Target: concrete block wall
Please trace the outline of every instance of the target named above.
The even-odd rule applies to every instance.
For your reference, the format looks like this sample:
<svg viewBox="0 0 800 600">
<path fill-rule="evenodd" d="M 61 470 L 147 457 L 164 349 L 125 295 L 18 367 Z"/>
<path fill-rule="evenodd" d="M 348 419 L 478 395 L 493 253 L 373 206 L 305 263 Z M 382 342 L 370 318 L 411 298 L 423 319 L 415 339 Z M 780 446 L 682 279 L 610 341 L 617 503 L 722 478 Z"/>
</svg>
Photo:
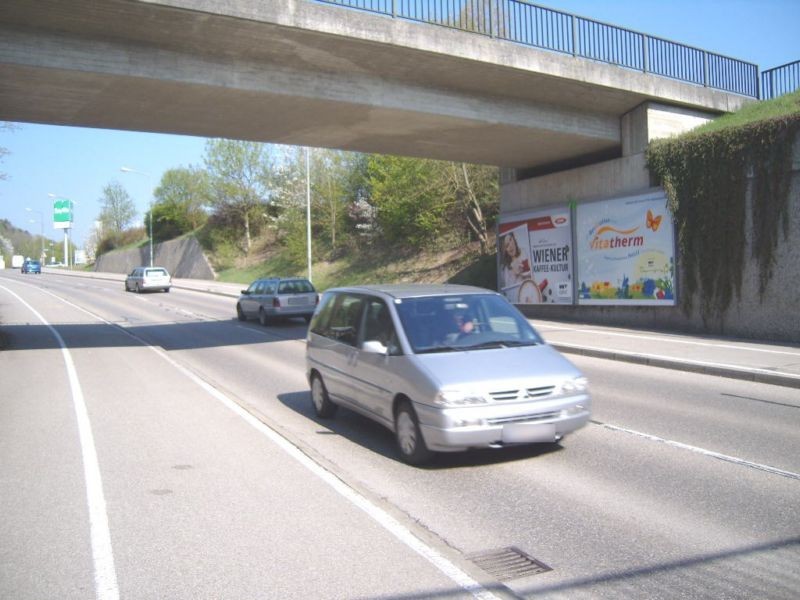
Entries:
<svg viewBox="0 0 800 600">
<path fill-rule="evenodd" d="M 202 279 L 215 280 L 215 274 L 195 237 L 187 237 L 154 245 L 154 265 L 165 267 L 173 277 L 192 279 Z M 126 274 L 131 272 L 135 267 L 149 264 L 149 246 L 141 248 L 110 252 L 99 257 L 95 265 L 95 271 Z"/>
<path fill-rule="evenodd" d="M 543 305 L 521 307 L 524 313 L 532 318 L 573 320 L 577 322 L 615 325 L 625 327 L 689 332 L 697 334 L 722 335 L 800 344 L 800 294 L 797 284 L 800 279 L 800 136 L 794 146 L 789 205 L 789 236 L 785 239 L 781 233 L 775 256 L 774 274 L 763 297 L 759 295 L 759 266 L 752 256 L 752 235 L 748 236 L 741 294 L 720 318 L 705 323 L 698 309 L 699 298 L 693 298 L 693 311 L 687 315 L 680 307 Z M 507 183 L 501 187 L 501 212 L 513 212 L 545 206 L 633 195 L 650 188 L 650 175 L 646 168 L 643 154 L 636 154 L 620 159 L 524 181 Z M 681 257 L 677 256 L 678 295 L 686 287 L 681 280 Z"/>
</svg>

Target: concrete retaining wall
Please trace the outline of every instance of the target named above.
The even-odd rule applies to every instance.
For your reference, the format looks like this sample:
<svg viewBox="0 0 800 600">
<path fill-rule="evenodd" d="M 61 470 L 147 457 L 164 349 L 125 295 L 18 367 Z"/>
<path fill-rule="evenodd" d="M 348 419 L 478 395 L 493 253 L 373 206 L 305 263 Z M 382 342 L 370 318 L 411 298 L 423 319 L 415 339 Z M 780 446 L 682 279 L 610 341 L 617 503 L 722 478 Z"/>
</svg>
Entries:
<svg viewBox="0 0 800 600">
<path fill-rule="evenodd" d="M 202 279 L 215 280 L 215 274 L 196 239 L 192 237 L 188 237 L 154 245 L 154 265 L 165 267 L 173 277 L 193 279 Z M 99 257 L 95 266 L 95 271 L 127 274 L 136 267 L 149 264 L 149 246 L 141 248 L 110 252 Z"/>
<path fill-rule="evenodd" d="M 789 236 L 785 239 L 781 233 L 775 255 L 774 274 L 762 299 L 759 295 L 759 268 L 752 251 L 752 236 L 748 234 L 741 294 L 723 316 L 711 322 L 704 322 L 699 311 L 699 298 L 693 298 L 693 311 L 687 315 L 678 307 L 571 306 L 541 305 L 522 307 L 525 314 L 532 318 L 572 320 L 578 322 L 604 324 L 628 327 L 726 335 L 744 338 L 795 343 L 800 343 L 800 294 L 797 284 L 800 279 L 800 136 L 795 142 L 789 205 Z M 504 185 L 501 191 L 501 212 L 508 212 L 560 204 L 632 195 L 649 187 L 649 174 L 644 165 L 644 155 L 635 155 L 630 157 L 534 179 Z M 678 255 L 678 295 L 686 288 L 681 279 L 681 263 Z"/>
</svg>

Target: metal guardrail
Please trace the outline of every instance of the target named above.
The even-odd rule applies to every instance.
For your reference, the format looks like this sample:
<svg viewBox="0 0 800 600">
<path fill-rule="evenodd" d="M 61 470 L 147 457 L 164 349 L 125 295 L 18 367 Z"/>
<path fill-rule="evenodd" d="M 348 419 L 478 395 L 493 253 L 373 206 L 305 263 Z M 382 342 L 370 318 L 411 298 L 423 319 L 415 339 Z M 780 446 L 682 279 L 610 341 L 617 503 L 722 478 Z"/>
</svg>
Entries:
<svg viewBox="0 0 800 600">
<path fill-rule="evenodd" d="M 775 98 L 794 91 L 800 89 L 800 60 L 761 72 L 761 95 L 762 99 L 768 99 Z"/>
<path fill-rule="evenodd" d="M 316 0 L 320 2 L 378 13 L 394 17 L 438 25 L 593 60 L 755 98 L 759 97 L 759 68 L 754 64 L 649 35 L 537 5 L 525 0 Z"/>
</svg>

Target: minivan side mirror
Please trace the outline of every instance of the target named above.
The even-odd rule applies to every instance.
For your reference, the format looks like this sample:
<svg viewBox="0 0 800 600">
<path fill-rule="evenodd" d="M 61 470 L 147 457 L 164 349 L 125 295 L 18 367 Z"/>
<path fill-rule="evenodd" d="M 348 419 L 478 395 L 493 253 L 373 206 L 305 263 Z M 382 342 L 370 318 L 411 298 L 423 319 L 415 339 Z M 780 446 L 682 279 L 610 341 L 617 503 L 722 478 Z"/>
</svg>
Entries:
<svg viewBox="0 0 800 600">
<path fill-rule="evenodd" d="M 365 341 L 362 345 L 362 351 L 371 354 L 377 354 L 388 355 L 389 349 L 378 340 L 371 340 Z"/>
<path fill-rule="evenodd" d="M 246 290 L 241 290 L 241 294 L 244 295 L 249 295 L 250 293 L 250 291 L 245 289 Z"/>
</svg>

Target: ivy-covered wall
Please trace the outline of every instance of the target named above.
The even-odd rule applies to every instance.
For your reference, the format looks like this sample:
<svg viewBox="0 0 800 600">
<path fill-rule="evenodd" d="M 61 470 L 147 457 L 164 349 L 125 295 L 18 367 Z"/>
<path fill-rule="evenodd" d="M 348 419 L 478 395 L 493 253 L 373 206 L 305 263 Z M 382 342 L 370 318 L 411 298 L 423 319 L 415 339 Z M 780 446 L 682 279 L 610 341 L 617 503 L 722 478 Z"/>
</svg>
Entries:
<svg viewBox="0 0 800 600">
<path fill-rule="evenodd" d="M 654 142 L 647 152 L 648 167 L 667 193 L 669 207 L 675 220 L 682 291 L 679 306 L 687 316 L 699 316 L 705 328 L 717 332 L 745 334 L 743 321 L 756 321 L 760 313 L 769 312 L 776 321 L 789 321 L 792 314 L 800 316 L 800 295 L 792 294 L 784 279 L 793 272 L 790 239 L 793 218 L 798 210 L 797 187 L 792 188 L 797 139 L 800 132 L 800 113 L 713 132 Z M 776 323 L 775 329 L 768 328 L 761 337 L 786 337 L 800 341 L 793 326 L 780 326 Z"/>
<path fill-rule="evenodd" d="M 689 314 L 696 301 L 705 320 L 724 320 L 726 312 L 736 298 L 741 297 L 747 247 L 758 266 L 758 290 L 762 301 L 776 265 L 775 254 L 779 238 L 788 239 L 791 173 L 794 141 L 800 129 L 800 113 L 698 135 L 689 135 L 674 139 L 654 141 L 647 153 L 648 168 L 667 193 L 669 207 L 675 222 L 685 291 L 680 305 Z"/>
</svg>

